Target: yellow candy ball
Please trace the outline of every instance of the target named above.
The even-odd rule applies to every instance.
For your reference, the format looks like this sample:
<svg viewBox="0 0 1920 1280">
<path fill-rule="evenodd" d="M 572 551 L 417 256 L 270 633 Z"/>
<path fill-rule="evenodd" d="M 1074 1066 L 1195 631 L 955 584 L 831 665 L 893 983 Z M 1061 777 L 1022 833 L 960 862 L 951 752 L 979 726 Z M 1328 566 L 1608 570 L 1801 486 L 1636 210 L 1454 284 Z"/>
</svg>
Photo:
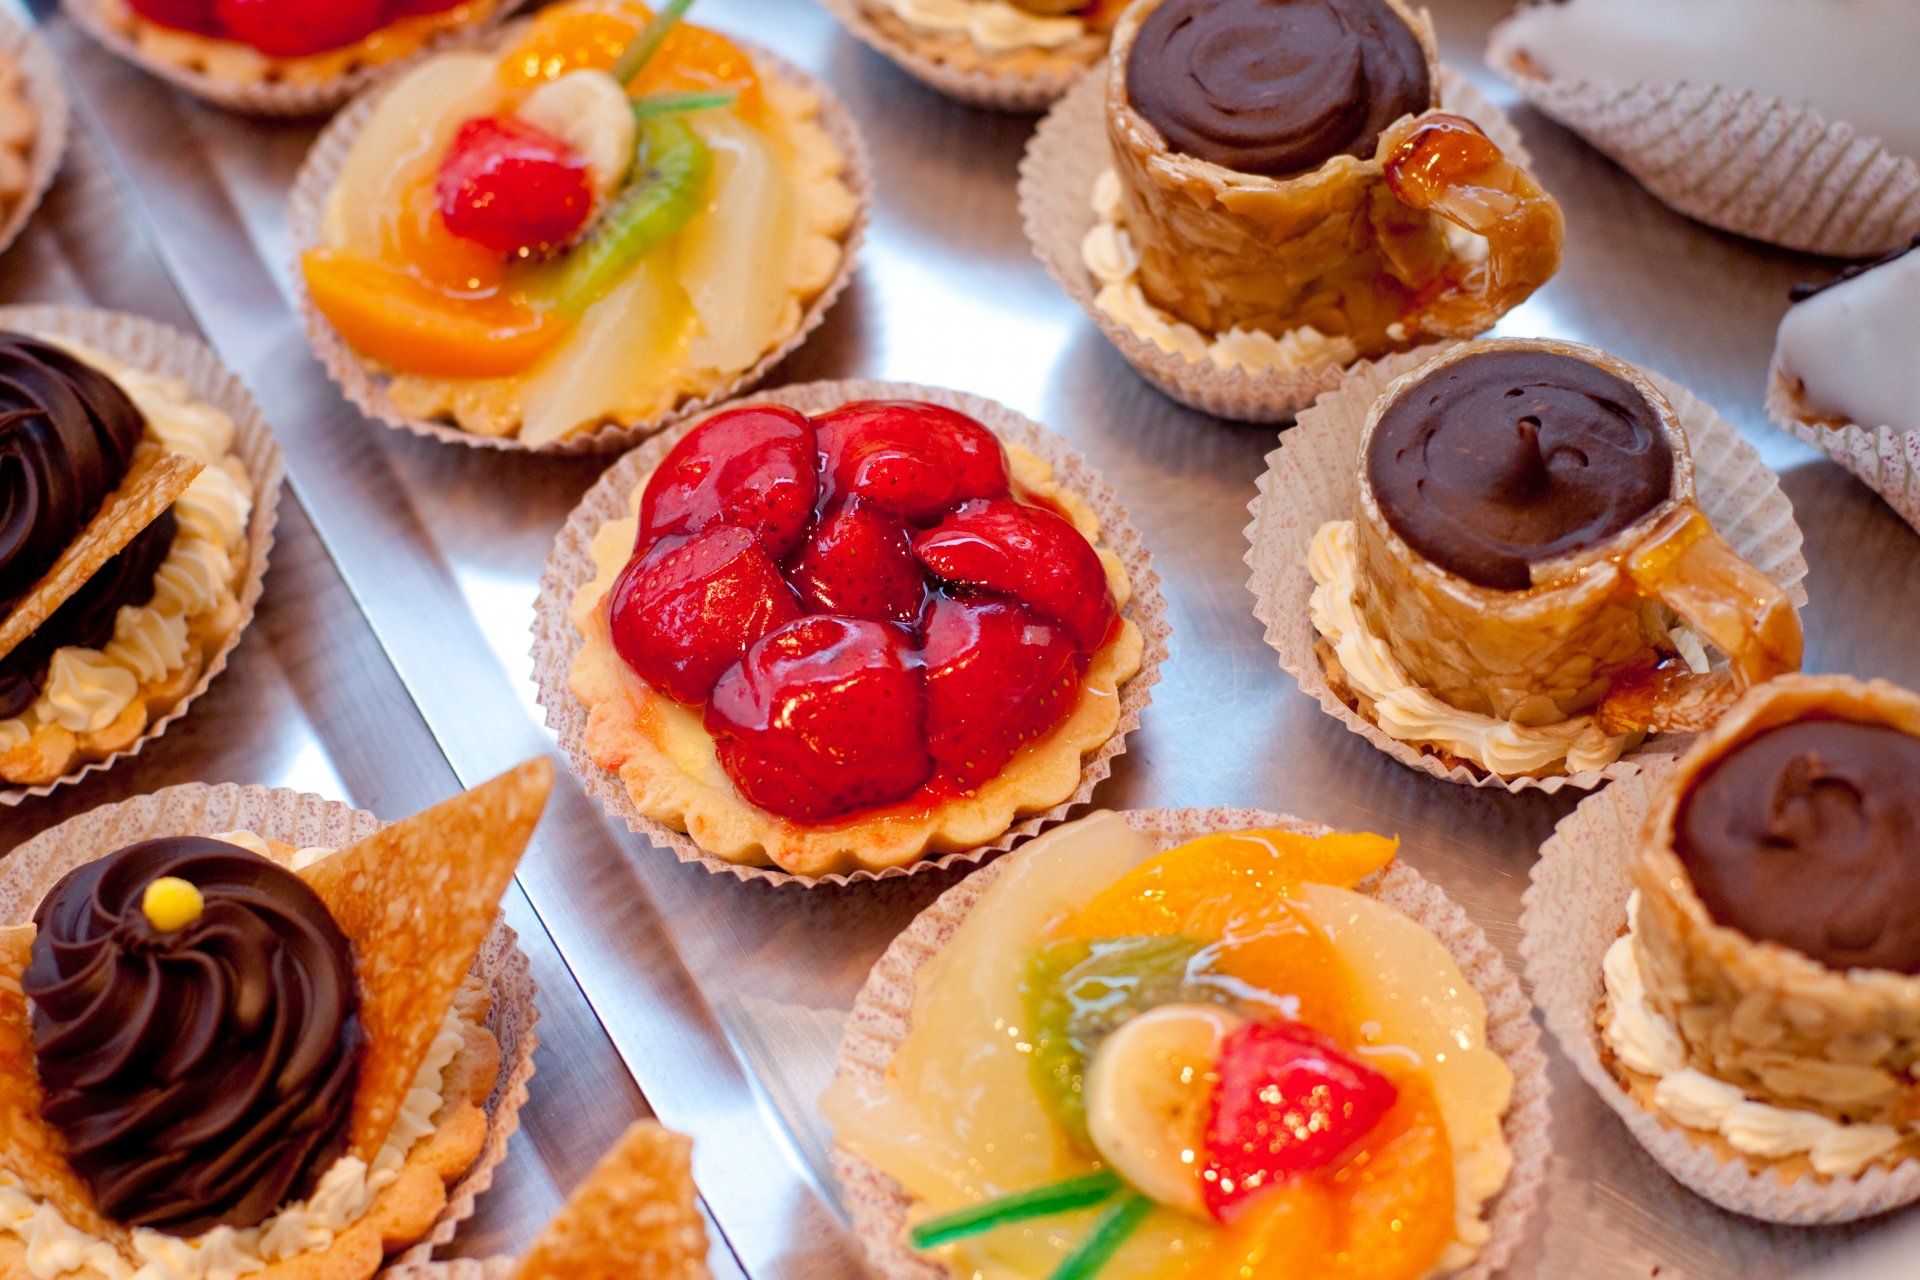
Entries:
<svg viewBox="0 0 1920 1280">
<path fill-rule="evenodd" d="M 204 897 L 193 883 L 175 877 L 160 877 L 149 884 L 144 893 L 141 909 L 155 929 L 163 933 L 171 933 L 190 926 L 200 918 L 204 909 Z"/>
</svg>

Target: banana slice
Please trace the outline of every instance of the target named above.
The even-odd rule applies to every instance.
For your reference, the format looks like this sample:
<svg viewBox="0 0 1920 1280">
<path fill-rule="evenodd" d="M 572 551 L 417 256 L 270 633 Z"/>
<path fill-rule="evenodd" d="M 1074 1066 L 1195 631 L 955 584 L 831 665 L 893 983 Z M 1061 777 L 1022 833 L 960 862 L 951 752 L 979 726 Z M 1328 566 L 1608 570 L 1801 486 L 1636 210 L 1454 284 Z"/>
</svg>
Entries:
<svg viewBox="0 0 1920 1280">
<path fill-rule="evenodd" d="M 1104 1161 L 1130 1184 L 1159 1203 L 1205 1219 L 1206 1215 L 1199 1175 L 1199 1156 L 1221 1043 L 1246 1021 L 1221 1005 L 1162 1005 L 1123 1024 L 1095 1053 L 1085 1083 L 1090 1138 Z"/>
<path fill-rule="evenodd" d="M 623 88 L 610 76 L 598 70 L 576 70 L 537 87 L 514 112 L 524 122 L 564 142 L 586 161 L 598 200 L 603 203 L 619 190 L 634 159 L 637 127 L 631 104 Z"/>
</svg>

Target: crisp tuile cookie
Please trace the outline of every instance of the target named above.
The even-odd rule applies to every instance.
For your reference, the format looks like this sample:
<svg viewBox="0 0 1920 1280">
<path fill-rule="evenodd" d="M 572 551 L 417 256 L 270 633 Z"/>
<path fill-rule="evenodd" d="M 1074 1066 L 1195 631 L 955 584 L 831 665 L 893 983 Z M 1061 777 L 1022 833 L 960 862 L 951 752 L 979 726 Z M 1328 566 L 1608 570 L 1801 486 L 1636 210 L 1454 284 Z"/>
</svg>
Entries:
<svg viewBox="0 0 1920 1280">
<path fill-rule="evenodd" d="M 155 451 L 144 460 L 138 459 L 117 490 L 108 496 L 84 530 L 0 624 L 0 659 L 30 636 L 107 563 L 167 510 L 206 466 L 201 460 L 184 455 Z"/>
<path fill-rule="evenodd" d="M 707 1240 L 691 1172 L 691 1139 L 644 1120 L 633 1125 L 573 1194 L 512 1271 L 513 1280 L 707 1280 Z"/>
<path fill-rule="evenodd" d="M 377 1155 L 497 913 L 500 902 L 542 812 L 553 781 L 552 763 L 541 757 L 321 860 L 301 872 L 353 944 L 362 994 L 361 1016 L 369 1041 L 357 1088 L 349 1141 L 350 1153 L 370 1162 Z"/>
</svg>

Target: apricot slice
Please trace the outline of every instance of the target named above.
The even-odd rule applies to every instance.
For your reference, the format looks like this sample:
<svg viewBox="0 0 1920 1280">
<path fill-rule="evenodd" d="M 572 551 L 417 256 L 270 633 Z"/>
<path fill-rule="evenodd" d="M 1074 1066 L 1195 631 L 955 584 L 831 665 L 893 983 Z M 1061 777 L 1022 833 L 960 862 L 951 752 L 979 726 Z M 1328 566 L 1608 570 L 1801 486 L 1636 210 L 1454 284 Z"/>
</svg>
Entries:
<svg viewBox="0 0 1920 1280">
<path fill-rule="evenodd" d="M 653 15 L 645 5 L 624 0 L 586 0 L 544 10 L 521 40 L 505 53 L 500 64 L 501 81 L 511 88 L 522 88 L 582 69 L 609 70 Z M 738 110 L 751 117 L 762 105 L 758 73 L 748 53 L 717 31 L 683 22 L 676 25 L 628 89 L 635 96 L 672 92 L 727 91 L 738 94 Z"/>
</svg>

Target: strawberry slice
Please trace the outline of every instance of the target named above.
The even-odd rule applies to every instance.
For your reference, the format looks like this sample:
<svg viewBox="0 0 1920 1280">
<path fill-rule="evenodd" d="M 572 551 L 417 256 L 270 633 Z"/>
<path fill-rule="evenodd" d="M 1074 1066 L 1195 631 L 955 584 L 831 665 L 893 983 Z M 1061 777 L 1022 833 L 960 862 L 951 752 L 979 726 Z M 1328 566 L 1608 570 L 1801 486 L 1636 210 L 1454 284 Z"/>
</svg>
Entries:
<svg viewBox="0 0 1920 1280">
<path fill-rule="evenodd" d="M 1010 601 L 966 601 L 937 596 L 928 612 L 923 650 L 926 666 L 929 750 L 942 769 L 966 787 L 978 786 L 999 772 L 1018 749 L 1056 726 L 1073 708 L 1080 675 L 1074 643 L 1064 629 L 1042 620 L 1023 605 Z"/>
<path fill-rule="evenodd" d="M 585 226 L 593 212 L 594 192 L 587 162 L 561 140 L 512 116 L 471 119 L 461 126 L 440 165 L 435 186 L 437 204 L 449 231 L 497 253 L 513 256 L 541 253 L 572 240 Z"/>
<path fill-rule="evenodd" d="M 229 36 L 271 57 L 300 57 L 338 49 L 361 40 L 379 28 L 385 20 L 385 0 L 215 0 L 213 15 Z"/>
<path fill-rule="evenodd" d="M 649 478 L 641 506 L 639 546 L 666 535 L 696 535 L 717 524 L 729 524 L 754 532 L 773 559 L 785 559 L 800 543 L 813 514 L 818 486 L 814 429 L 803 415 L 780 406 L 758 405 L 731 410 L 708 419 L 683 437 Z"/>
<path fill-rule="evenodd" d="M 933 521 L 955 503 L 969 498 L 1005 496 L 1009 491 L 1004 451 L 995 435 L 966 414 L 928 403 L 901 401 L 853 402 L 816 418 L 826 499 L 855 494 L 918 525 Z"/>
<path fill-rule="evenodd" d="M 615 649 L 626 664 L 650 685 L 682 703 L 697 704 L 705 700 L 722 673 L 735 664 L 756 640 L 802 614 L 776 564 L 750 532 L 722 525 L 687 541 L 662 542 L 644 553 L 636 553 L 616 581 L 610 597 L 610 628 Z"/>
<path fill-rule="evenodd" d="M 821 616 L 802 618 L 766 635 L 715 685 L 704 722 L 716 741 L 720 763 L 748 801 L 774 813 L 803 822 L 817 822 L 907 798 L 931 776 L 934 766 L 926 750 L 924 677 L 901 630 L 876 622 Z"/>
<path fill-rule="evenodd" d="M 912 550 L 912 533 L 903 520 L 856 497 L 848 500 L 824 516 L 787 567 L 787 575 L 807 612 L 910 624 L 918 618 L 925 596 L 925 578 Z"/>
<path fill-rule="evenodd" d="M 921 562 L 942 580 L 965 587 L 1010 596 L 1066 627 L 1081 648 L 1092 652 L 1104 643 L 1118 615 L 1101 560 L 1089 543 L 1069 521 L 1048 509 L 1007 499 L 979 499 L 967 502 L 933 528 L 916 536 L 914 549 Z"/>
<path fill-rule="evenodd" d="M 1235 1031 L 1222 1044 L 1216 1067 L 1218 1078 L 1205 1131 L 1202 1195 L 1211 1214 L 1222 1222 L 1232 1221 L 1249 1199 L 1292 1178 L 1334 1165 L 1368 1135 L 1394 1105 L 1399 1091 L 1390 1079 L 1344 1052 L 1338 1045 L 1303 1025 L 1252 1023 Z"/>
</svg>

